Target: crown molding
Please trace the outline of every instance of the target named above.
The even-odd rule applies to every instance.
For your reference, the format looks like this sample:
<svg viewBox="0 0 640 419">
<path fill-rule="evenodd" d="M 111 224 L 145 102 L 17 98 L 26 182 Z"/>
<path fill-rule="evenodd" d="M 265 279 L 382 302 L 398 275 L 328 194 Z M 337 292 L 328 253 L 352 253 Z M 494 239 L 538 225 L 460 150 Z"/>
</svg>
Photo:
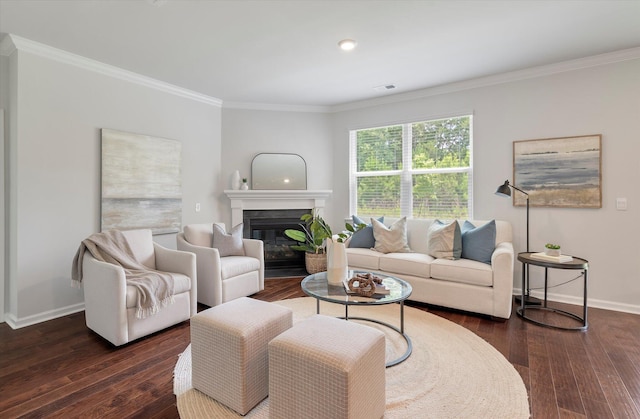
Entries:
<svg viewBox="0 0 640 419">
<path fill-rule="evenodd" d="M 12 41 L 10 36 L 6 34 L 0 42 L 0 56 L 9 56 L 15 52 L 16 50 L 15 44 Z"/>
<path fill-rule="evenodd" d="M 297 105 L 269 104 L 262 103 L 242 102 L 229 102 L 225 101 L 223 105 L 224 110 L 225 109 L 258 110 L 263 111 L 295 112 L 322 113 L 327 113 L 331 112 L 331 106 Z"/>
<path fill-rule="evenodd" d="M 627 49 L 573 60 L 540 66 L 457 82 L 442 85 L 378 98 L 336 105 L 330 108 L 330 112 L 334 113 L 412 100 L 478 88 L 547 76 L 626 61 L 640 59 L 640 47 Z"/>
<path fill-rule="evenodd" d="M 222 106 L 222 101 L 219 99 L 145 76 L 114 66 L 84 57 L 62 50 L 17 36 L 13 34 L 7 34 L 2 42 L 2 51 L 4 51 L 4 45 L 8 40 L 13 44 L 15 49 L 43 57 L 90 71 L 136 84 L 181 97 L 220 107 Z"/>
<path fill-rule="evenodd" d="M 640 59 L 640 47 L 633 48 L 552 64 L 467 80 L 371 99 L 329 106 L 273 104 L 246 102 L 224 102 L 220 99 L 209 96 L 148 77 L 55 48 L 8 33 L 0 42 L 0 55 L 9 56 L 17 50 L 24 51 L 81 68 L 179 96 L 227 109 L 235 109 L 286 112 L 335 113 L 413 100 L 478 88 L 524 80 L 631 60 Z"/>
</svg>

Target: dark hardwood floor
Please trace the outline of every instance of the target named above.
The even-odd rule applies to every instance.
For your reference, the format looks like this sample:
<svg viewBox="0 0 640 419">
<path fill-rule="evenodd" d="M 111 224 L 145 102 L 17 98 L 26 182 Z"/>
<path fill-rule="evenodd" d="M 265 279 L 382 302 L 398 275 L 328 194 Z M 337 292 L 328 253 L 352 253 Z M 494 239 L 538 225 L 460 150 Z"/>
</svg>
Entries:
<svg viewBox="0 0 640 419">
<path fill-rule="evenodd" d="M 83 312 L 14 331 L 5 324 L 0 324 L 0 418 L 31 417 L 178 418 L 172 383 L 172 372 L 178 356 L 189 343 L 189 326 L 186 322 L 117 349 L 85 327 Z M 583 332 L 562 331 L 538 326 L 524 321 L 514 314 L 509 321 L 495 321 L 485 317 L 411 303 L 410 305 L 446 318 L 469 329 L 489 342 L 507 358 L 521 375 L 529 393 L 532 416 L 536 418 L 640 418 L 640 316 L 597 309 L 589 309 L 590 330 Z M 304 296 L 299 286 L 300 278 L 265 280 L 265 290 L 254 297 L 268 301 Z"/>
</svg>

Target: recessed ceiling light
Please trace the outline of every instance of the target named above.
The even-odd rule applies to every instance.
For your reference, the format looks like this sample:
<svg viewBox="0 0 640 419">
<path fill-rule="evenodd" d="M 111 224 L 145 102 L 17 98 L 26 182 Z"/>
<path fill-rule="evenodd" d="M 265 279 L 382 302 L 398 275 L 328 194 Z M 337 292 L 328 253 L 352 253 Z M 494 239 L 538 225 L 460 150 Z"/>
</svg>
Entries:
<svg viewBox="0 0 640 419">
<path fill-rule="evenodd" d="M 341 49 L 345 51 L 349 51 L 354 49 L 358 43 L 354 40 L 350 39 L 343 39 L 345 40 L 341 40 L 338 44 Z"/>
</svg>

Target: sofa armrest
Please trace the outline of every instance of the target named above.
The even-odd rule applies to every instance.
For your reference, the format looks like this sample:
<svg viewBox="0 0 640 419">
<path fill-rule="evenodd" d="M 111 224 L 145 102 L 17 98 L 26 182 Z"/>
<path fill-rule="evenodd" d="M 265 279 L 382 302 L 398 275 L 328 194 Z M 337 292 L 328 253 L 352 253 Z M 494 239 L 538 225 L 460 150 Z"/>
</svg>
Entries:
<svg viewBox="0 0 640 419">
<path fill-rule="evenodd" d="M 496 246 L 491 258 L 491 264 L 493 271 L 494 305 L 494 316 L 505 318 L 509 318 L 511 314 L 513 294 L 514 249 L 512 242 L 502 242 Z"/>
<path fill-rule="evenodd" d="M 88 327 L 108 340 L 113 344 L 118 346 L 128 342 L 127 310 L 126 305 L 126 280 L 124 268 L 109 263 L 98 261 L 86 252 L 83 259 L 83 278 L 82 282 L 84 291 L 86 323 Z"/>
<path fill-rule="evenodd" d="M 190 300 L 190 310 L 191 316 L 197 314 L 197 283 L 198 279 L 197 275 L 196 256 L 194 253 L 186 251 L 176 250 L 166 248 L 154 242 L 154 246 L 156 269 L 160 271 L 177 273 L 185 275 L 191 279 Z"/>
<path fill-rule="evenodd" d="M 218 305 L 222 303 L 222 283 L 220 257 L 218 249 L 214 248 L 194 245 L 186 241 L 182 232 L 177 235 L 177 249 L 183 251 L 195 254 L 197 270 L 197 286 L 198 290 L 197 301 L 210 306 Z"/>
<path fill-rule="evenodd" d="M 262 290 L 264 289 L 264 245 L 261 240 L 251 239 L 243 239 L 243 244 L 246 256 L 252 257 L 258 259 L 260 262 L 259 279 L 260 285 L 259 289 Z"/>
</svg>

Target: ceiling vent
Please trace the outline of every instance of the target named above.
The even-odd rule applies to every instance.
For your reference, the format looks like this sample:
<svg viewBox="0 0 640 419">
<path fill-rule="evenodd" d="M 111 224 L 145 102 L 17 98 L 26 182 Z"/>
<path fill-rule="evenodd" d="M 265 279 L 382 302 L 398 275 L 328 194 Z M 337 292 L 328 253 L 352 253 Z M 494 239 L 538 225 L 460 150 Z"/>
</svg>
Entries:
<svg viewBox="0 0 640 419">
<path fill-rule="evenodd" d="M 374 87 L 373 89 L 378 92 L 382 92 L 395 89 L 396 87 L 396 86 L 392 84 L 387 84 L 389 85 L 385 85 Z"/>
</svg>

